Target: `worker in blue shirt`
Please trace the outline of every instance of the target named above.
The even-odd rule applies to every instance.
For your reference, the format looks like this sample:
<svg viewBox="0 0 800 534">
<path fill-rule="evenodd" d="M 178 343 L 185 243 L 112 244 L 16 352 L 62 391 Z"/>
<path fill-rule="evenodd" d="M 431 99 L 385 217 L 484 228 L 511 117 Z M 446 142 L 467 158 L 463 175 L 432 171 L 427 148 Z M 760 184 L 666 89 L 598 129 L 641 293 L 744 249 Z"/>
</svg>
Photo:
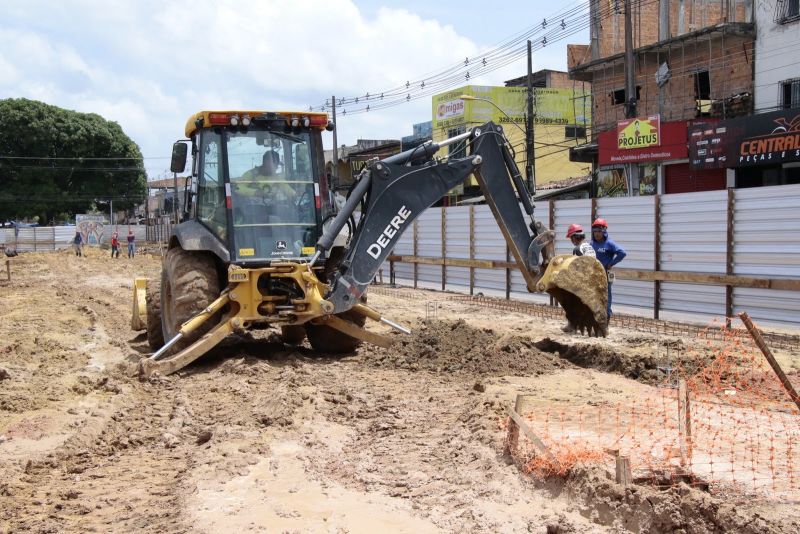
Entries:
<svg viewBox="0 0 800 534">
<path fill-rule="evenodd" d="M 612 240 L 608 236 L 608 225 L 605 219 L 597 218 L 592 224 L 592 237 L 591 244 L 596 253 L 597 260 L 604 266 L 608 275 L 608 298 L 607 311 L 609 322 L 612 315 L 611 307 L 612 303 L 612 285 L 614 278 L 612 268 L 626 257 L 626 252 Z"/>
</svg>

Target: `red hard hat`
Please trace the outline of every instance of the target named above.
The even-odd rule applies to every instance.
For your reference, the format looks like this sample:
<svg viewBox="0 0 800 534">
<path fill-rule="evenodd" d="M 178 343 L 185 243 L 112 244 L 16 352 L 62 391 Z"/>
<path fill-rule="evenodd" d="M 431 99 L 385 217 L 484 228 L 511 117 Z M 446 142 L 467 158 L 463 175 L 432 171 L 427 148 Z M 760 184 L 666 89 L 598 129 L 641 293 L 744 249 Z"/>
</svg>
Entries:
<svg viewBox="0 0 800 534">
<path fill-rule="evenodd" d="M 579 233 L 583 233 L 583 229 L 581 225 L 577 224 L 571 224 L 568 229 L 566 236 L 568 238 L 569 238 L 574 234 Z"/>
<path fill-rule="evenodd" d="M 597 218 L 592 224 L 592 228 L 597 226 L 601 227 L 608 228 L 608 225 L 605 219 L 601 218 Z"/>
</svg>

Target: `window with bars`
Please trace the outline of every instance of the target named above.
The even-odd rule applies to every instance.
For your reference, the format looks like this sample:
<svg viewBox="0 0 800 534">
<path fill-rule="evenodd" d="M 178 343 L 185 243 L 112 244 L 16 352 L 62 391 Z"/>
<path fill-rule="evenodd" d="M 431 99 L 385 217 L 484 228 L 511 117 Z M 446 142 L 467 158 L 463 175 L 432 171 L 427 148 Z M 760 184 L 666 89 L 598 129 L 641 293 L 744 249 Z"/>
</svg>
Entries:
<svg viewBox="0 0 800 534">
<path fill-rule="evenodd" d="M 781 24 L 790 22 L 800 20 L 800 0 L 776 0 L 775 22 Z"/>
<path fill-rule="evenodd" d="M 461 158 L 466 157 L 466 141 L 460 141 L 449 146 L 449 156 L 452 158 Z M 462 125 L 448 130 L 447 133 L 448 138 L 454 137 L 461 134 L 466 132 L 466 127 Z"/>
<path fill-rule="evenodd" d="M 800 107 L 800 78 L 796 78 L 794 79 L 788 80 L 781 82 L 781 107 L 785 109 L 792 108 L 796 108 Z"/>
</svg>

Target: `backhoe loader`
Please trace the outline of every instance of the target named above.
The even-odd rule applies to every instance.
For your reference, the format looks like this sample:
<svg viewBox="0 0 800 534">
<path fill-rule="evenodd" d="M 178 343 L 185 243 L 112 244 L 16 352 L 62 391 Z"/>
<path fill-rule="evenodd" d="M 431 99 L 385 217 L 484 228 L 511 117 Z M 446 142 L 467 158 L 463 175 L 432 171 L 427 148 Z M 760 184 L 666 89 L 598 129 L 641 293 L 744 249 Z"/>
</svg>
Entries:
<svg viewBox="0 0 800 534">
<path fill-rule="evenodd" d="M 442 142 L 430 142 L 382 160 L 371 160 L 361 172 L 338 211 L 324 173 L 322 132 L 333 128 L 326 113 L 243 111 L 202 111 L 189 118 L 185 131 L 188 140 L 174 144 L 171 171 L 184 172 L 189 145 L 192 153 L 191 185 L 186 188 L 184 221 L 173 229 L 164 258 L 160 283 L 138 279 L 135 284 L 132 327 L 147 330 L 148 343 L 156 353 L 140 362 L 141 375 L 171 374 L 197 359 L 232 333 L 254 328 L 277 327 L 285 343 L 296 344 L 307 338 L 313 350 L 329 354 L 353 352 L 362 341 L 387 347 L 392 339 L 364 328 L 367 319 L 382 322 L 405 333 L 409 331 L 366 304 L 366 290 L 400 237 L 421 213 L 471 174 L 475 176 L 530 292 L 549 292 L 562 306 L 570 323 L 592 335 L 607 335 L 605 270 L 593 257 L 554 256 L 554 234 L 535 219 L 530 195 L 516 165 L 501 126 L 489 122 Z M 461 142 L 468 147 L 467 157 L 436 157 L 440 149 Z"/>
</svg>

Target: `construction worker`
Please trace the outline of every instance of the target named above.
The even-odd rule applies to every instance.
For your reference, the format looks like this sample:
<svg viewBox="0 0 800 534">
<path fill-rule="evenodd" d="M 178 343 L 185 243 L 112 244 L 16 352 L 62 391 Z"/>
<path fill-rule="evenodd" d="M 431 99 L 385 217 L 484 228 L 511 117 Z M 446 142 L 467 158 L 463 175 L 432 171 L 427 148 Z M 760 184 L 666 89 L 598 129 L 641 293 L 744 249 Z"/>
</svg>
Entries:
<svg viewBox="0 0 800 534">
<path fill-rule="evenodd" d="M 571 224 L 567 232 L 566 237 L 574 244 L 573 255 L 580 256 L 584 256 L 597 257 L 594 249 L 590 244 L 585 241 L 586 236 L 581 225 L 577 224 Z"/>
<path fill-rule="evenodd" d="M 592 236 L 591 245 L 596 253 L 596 257 L 606 270 L 608 278 L 608 298 L 607 311 L 609 322 L 612 315 L 612 286 L 614 279 L 612 268 L 626 257 L 626 252 L 612 240 L 608 236 L 608 225 L 606 220 L 602 218 L 597 218 L 592 224 Z"/>
<path fill-rule="evenodd" d="M 571 224 L 568 229 L 566 236 L 573 243 L 573 255 L 580 256 L 584 256 L 597 257 L 594 249 L 590 244 L 585 241 L 586 237 L 582 226 L 578 224 Z M 569 320 L 566 326 L 562 327 L 562 331 L 568 333 L 575 332 L 576 328 Z"/>
<path fill-rule="evenodd" d="M 114 257 L 119 258 L 119 247 L 120 245 L 117 232 L 113 232 L 111 240 L 111 257 L 114 258 Z"/>
<path fill-rule="evenodd" d="M 73 243 L 75 251 L 76 256 L 82 256 L 83 237 L 80 231 L 77 229 L 75 235 L 73 239 Z"/>
</svg>

